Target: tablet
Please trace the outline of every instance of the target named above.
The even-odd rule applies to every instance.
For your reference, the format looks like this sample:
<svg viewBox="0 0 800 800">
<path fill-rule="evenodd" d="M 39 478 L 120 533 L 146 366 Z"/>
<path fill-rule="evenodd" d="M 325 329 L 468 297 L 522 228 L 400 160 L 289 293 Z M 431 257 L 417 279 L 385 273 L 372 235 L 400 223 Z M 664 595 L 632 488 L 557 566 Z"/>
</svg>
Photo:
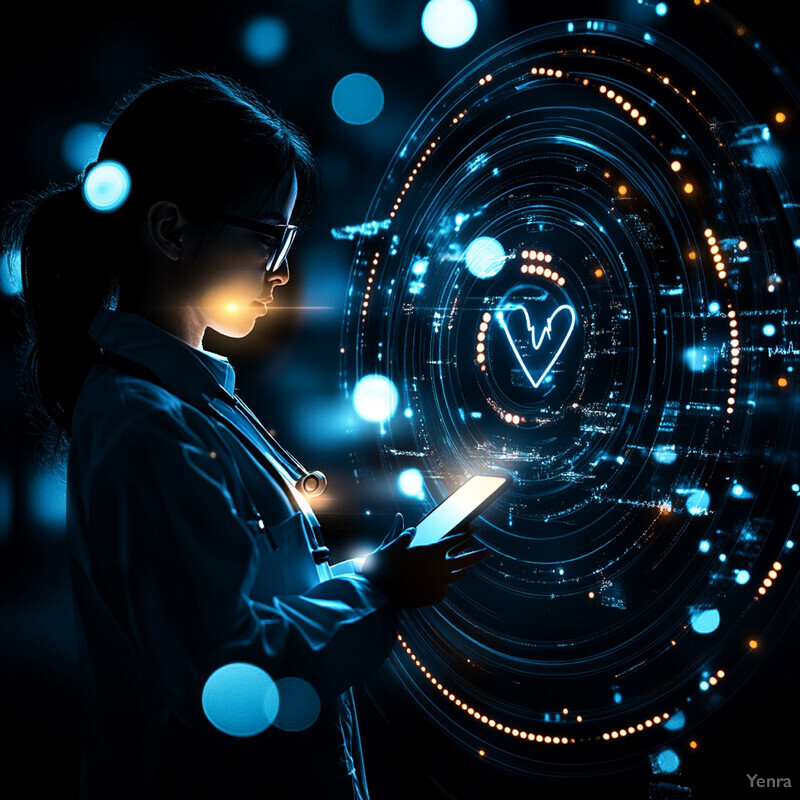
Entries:
<svg viewBox="0 0 800 800">
<path fill-rule="evenodd" d="M 497 499 L 512 484 L 512 478 L 507 475 L 477 475 L 470 478 L 430 512 L 416 525 L 416 534 L 410 543 L 410 547 L 433 544 L 457 529 L 464 523 L 476 517 Z"/>
</svg>

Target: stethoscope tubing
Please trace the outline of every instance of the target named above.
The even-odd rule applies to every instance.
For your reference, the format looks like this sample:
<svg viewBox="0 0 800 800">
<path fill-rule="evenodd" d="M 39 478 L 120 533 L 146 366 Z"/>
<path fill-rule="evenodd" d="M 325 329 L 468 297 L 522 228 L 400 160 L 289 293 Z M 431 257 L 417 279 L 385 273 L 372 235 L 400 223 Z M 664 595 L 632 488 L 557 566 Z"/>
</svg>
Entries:
<svg viewBox="0 0 800 800">
<path fill-rule="evenodd" d="M 231 394 L 217 383 L 215 395 L 233 409 L 238 409 L 248 420 L 269 446 L 271 444 L 292 479 L 295 472 L 300 472 L 299 483 L 310 475 L 320 475 L 324 483 L 325 479 L 323 473 L 309 473 L 266 429 L 260 421 L 238 396 Z M 204 406 L 195 406 L 205 413 L 209 413 L 231 431 L 257 460 L 277 481 L 280 486 L 285 486 L 286 479 L 269 456 L 265 453 L 234 423 L 209 403 Z M 169 391 L 163 382 L 147 367 L 126 357 L 99 346 L 94 356 L 96 361 L 129 374 L 152 382 Z M 307 537 L 315 563 L 319 564 L 330 560 L 330 550 L 319 541 L 317 526 L 309 525 L 310 533 Z M 302 512 L 297 500 L 286 487 L 285 491 L 293 507 Z M 250 504 L 257 511 L 251 497 Z"/>
</svg>

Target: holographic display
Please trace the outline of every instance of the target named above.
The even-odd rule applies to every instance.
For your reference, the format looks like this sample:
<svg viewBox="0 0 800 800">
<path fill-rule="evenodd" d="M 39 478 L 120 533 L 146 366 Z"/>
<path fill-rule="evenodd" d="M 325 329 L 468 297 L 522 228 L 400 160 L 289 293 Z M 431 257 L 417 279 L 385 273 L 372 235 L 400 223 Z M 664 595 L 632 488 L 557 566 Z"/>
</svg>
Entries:
<svg viewBox="0 0 800 800">
<path fill-rule="evenodd" d="M 408 520 L 417 519 L 472 474 L 511 471 L 515 485 L 483 514 L 478 540 L 493 553 L 439 605 L 404 615 L 392 669 L 405 690 L 447 737 L 501 769 L 521 774 L 591 774 L 646 754 L 655 765 L 673 765 L 665 745 L 709 715 L 753 671 L 764 631 L 786 625 L 786 598 L 797 578 L 794 542 L 800 484 L 797 434 L 800 223 L 795 192 L 782 167 L 789 141 L 779 129 L 797 111 L 798 90 L 770 55 L 723 10 L 698 4 L 670 13 L 691 16 L 680 39 L 629 23 L 579 19 L 538 26 L 500 43 L 460 72 L 429 104 L 403 139 L 379 186 L 364 225 L 350 228 L 357 243 L 341 340 L 342 390 L 349 395 L 363 376 L 381 375 L 398 389 L 397 411 L 375 424 L 375 438 L 353 456 L 359 481 L 392 481 L 409 469 L 422 474 L 420 493 L 396 497 Z M 744 85 L 729 83 L 723 66 L 704 61 L 709 39 L 751 69 Z M 750 108 L 767 81 L 782 100 L 771 117 L 756 116 Z"/>
</svg>

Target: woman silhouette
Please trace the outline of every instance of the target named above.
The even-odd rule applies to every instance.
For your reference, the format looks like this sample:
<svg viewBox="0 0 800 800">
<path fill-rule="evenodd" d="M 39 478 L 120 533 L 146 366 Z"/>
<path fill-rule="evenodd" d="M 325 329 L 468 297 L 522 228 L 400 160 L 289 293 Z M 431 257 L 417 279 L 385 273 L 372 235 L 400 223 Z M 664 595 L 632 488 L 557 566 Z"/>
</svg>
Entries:
<svg viewBox="0 0 800 800">
<path fill-rule="evenodd" d="M 33 396 L 68 447 L 68 540 L 84 694 L 81 795 L 90 798 L 293 796 L 366 800 L 368 796 L 351 687 L 385 660 L 396 638 L 396 611 L 434 603 L 486 553 L 466 553 L 472 532 L 460 531 L 435 546 L 408 548 L 414 529 L 404 530 L 401 515 L 359 573 L 332 577 L 316 520 L 282 451 L 235 393 L 235 373 L 227 359 L 202 349 L 207 327 L 231 337 L 245 337 L 289 276 L 286 253 L 316 196 L 317 168 L 304 136 L 252 93 L 227 78 L 201 72 L 162 76 L 123 101 L 106 134 L 97 160 L 71 185 L 53 187 L 24 204 L 8 231 L 22 251 L 23 299 L 30 345 L 26 364 Z M 271 724 L 298 699 L 286 689 L 292 677 L 312 715 L 299 727 Z M 257 703 L 242 687 L 255 675 Z"/>
</svg>

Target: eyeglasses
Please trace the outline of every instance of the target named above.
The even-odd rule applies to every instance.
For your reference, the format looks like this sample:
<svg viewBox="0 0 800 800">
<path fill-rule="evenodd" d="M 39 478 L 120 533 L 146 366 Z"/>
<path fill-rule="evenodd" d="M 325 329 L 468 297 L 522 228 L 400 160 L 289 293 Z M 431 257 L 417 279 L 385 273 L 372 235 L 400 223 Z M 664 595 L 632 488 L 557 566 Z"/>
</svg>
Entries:
<svg viewBox="0 0 800 800">
<path fill-rule="evenodd" d="M 277 270 L 285 259 L 298 231 L 298 226 L 280 223 L 266 223 L 230 214 L 223 214 L 215 217 L 220 221 L 232 226 L 251 231 L 260 234 L 259 238 L 271 249 L 271 255 L 266 267 L 267 273 Z"/>
</svg>

